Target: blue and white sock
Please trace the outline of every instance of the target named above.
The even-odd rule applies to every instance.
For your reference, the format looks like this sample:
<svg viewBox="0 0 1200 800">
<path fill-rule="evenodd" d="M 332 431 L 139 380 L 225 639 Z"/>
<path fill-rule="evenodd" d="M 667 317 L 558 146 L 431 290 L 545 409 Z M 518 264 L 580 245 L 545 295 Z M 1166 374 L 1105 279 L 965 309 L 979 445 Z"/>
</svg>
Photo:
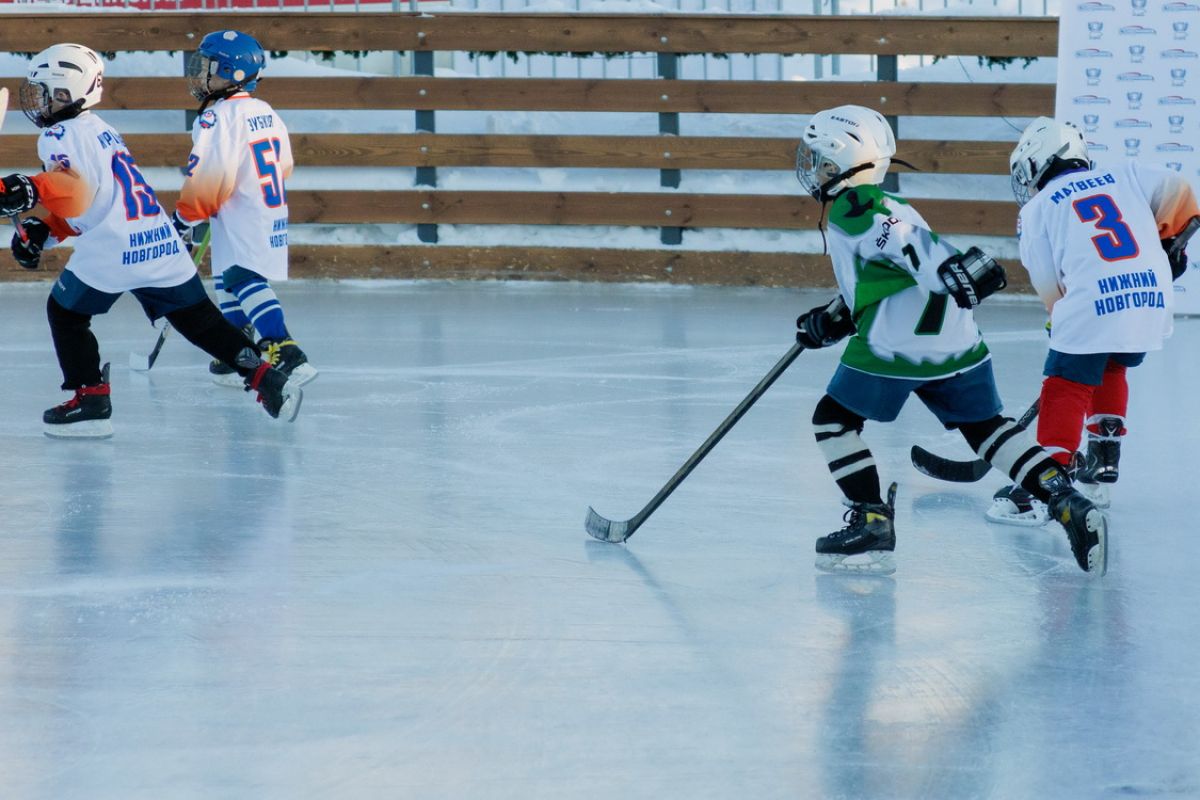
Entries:
<svg viewBox="0 0 1200 800">
<path fill-rule="evenodd" d="M 265 339 L 281 340 L 290 338 L 285 323 L 283 310 L 276 295 L 264 278 L 254 278 L 232 288 L 242 311 L 250 320 L 260 335 Z"/>
<path fill-rule="evenodd" d="M 236 296 L 225 289 L 222 276 L 217 275 L 214 280 L 214 286 L 221 313 L 231 324 L 240 329 L 249 324 L 250 320 L 243 311 Z"/>
</svg>

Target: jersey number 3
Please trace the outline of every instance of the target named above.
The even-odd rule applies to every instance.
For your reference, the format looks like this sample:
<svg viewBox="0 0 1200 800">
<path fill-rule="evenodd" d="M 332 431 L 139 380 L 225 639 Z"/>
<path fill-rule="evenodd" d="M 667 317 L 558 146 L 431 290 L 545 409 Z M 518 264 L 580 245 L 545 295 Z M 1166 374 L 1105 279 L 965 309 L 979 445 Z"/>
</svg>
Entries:
<svg viewBox="0 0 1200 800">
<path fill-rule="evenodd" d="M 161 209 L 154 191 L 145 181 L 130 153 L 119 151 L 113 154 L 111 165 L 113 174 L 120 187 L 127 220 L 132 221 L 142 217 L 157 215 Z"/>
<path fill-rule="evenodd" d="M 255 141 L 249 145 L 253 155 L 256 169 L 261 182 L 261 187 L 265 204 L 269 208 L 278 208 L 286 202 L 286 196 L 281 176 L 277 166 L 281 147 L 279 138 L 272 138 Z"/>
<path fill-rule="evenodd" d="M 1127 224 L 1123 221 L 1121 213 L 1110 195 L 1101 194 L 1083 198 L 1075 201 L 1072 206 L 1080 220 L 1086 223 L 1091 221 L 1096 229 L 1103 232 L 1091 239 L 1102 259 L 1106 261 L 1117 261 L 1135 257 L 1140 253 L 1140 248 Z"/>
</svg>

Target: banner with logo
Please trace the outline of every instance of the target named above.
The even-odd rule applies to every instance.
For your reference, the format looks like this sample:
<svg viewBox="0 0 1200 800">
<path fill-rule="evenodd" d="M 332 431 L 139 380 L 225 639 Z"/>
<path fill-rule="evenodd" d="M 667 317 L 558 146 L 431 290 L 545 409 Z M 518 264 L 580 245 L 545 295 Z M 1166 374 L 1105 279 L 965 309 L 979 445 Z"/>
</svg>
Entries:
<svg viewBox="0 0 1200 800">
<path fill-rule="evenodd" d="M 1056 118 L 1072 121 L 1083 129 L 1091 157 L 1099 164 L 1127 158 L 1168 167 L 1188 177 L 1200 197 L 1200 18 L 1200 1 L 1177 0 L 1064 0 L 1060 17 Z M 1176 314 L 1200 314 L 1200 235 L 1189 246 L 1190 265 L 1186 274 L 1175 285 Z"/>
</svg>

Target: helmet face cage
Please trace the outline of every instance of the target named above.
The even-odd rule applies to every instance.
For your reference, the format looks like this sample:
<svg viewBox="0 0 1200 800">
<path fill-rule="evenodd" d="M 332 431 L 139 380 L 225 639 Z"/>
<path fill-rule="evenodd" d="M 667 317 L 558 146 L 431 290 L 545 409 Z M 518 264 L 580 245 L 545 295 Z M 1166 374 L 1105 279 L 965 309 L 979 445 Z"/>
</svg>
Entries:
<svg viewBox="0 0 1200 800">
<path fill-rule="evenodd" d="M 190 94 L 197 100 L 203 101 L 210 94 L 209 79 L 217 64 L 208 56 L 198 51 L 190 56 L 185 72 Z"/>
<path fill-rule="evenodd" d="M 52 125 L 50 95 L 47 85 L 26 80 L 20 85 L 19 96 L 22 110 L 26 117 L 39 128 L 44 128 Z"/>
<path fill-rule="evenodd" d="M 798 180 L 807 193 L 817 199 L 828 199 L 822 187 L 841 173 L 841 168 L 833 159 L 826 157 L 810 146 L 808 142 L 802 141 L 798 144 L 796 160 L 796 174 Z"/>
</svg>

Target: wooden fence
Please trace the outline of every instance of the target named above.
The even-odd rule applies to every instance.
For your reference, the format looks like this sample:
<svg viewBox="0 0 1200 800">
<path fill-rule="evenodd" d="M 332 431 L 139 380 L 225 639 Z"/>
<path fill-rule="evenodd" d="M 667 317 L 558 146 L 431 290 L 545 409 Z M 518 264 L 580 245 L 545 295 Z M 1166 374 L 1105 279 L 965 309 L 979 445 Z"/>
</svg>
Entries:
<svg viewBox="0 0 1200 800">
<path fill-rule="evenodd" d="M 79 41 L 99 51 L 190 50 L 207 31 L 233 26 L 253 34 L 270 50 L 403 50 L 426 56 L 424 72 L 432 73 L 432 51 L 651 52 L 669 67 L 671 56 L 694 53 L 874 54 L 886 68 L 900 55 L 1046 57 L 1056 54 L 1057 20 L 1030 18 L 492 14 L 224 13 L 7 14 L 0 30 L 0 51 L 32 52 L 59 41 Z M 806 115 L 841 102 L 868 105 L 890 116 L 1031 116 L 1053 113 L 1054 86 L 1037 84 L 679 80 L 658 80 L 405 77 L 283 77 L 264 80 L 257 93 L 279 109 L 414 110 L 419 130 L 433 130 L 437 111 L 643 112 L 658 115 L 661 130 L 669 132 L 679 113 L 761 113 Z M 820 207 L 798 191 L 784 195 L 697 194 L 670 190 L 644 193 L 464 191 L 417 186 L 401 189 L 288 192 L 292 223 L 415 223 L 431 241 L 439 224 L 641 226 L 677 232 L 700 228 L 815 229 Z M 608 168 L 657 170 L 667 187 L 678 170 L 793 170 L 795 140 L 758 137 L 444 134 L 420 132 L 404 134 L 306 134 L 293 137 L 298 166 L 415 167 L 425 184 L 436 182 L 437 167 Z M 345 277 L 539 277 L 828 286 L 832 280 L 824 256 L 698 251 L 669 246 L 652 250 L 496 247 L 479 248 L 423 244 L 391 247 L 293 247 L 293 275 Z M 1006 175 L 1011 142 L 901 140 L 900 155 L 930 173 Z M 924 200 L 918 205 L 935 229 L 950 234 L 1011 235 L 1017 207 L 1011 202 Z M 177 77 L 107 78 L 103 109 L 188 109 L 194 107 Z M 125 137 L 142 167 L 185 163 L 190 137 L 183 133 Z M 0 136 L 0 165 L 37 167 L 33 136 Z M 0 269 L 5 278 L 25 275 L 11 263 Z M 0 79 L 15 95 L 20 79 Z M 169 208 L 175 198 L 162 191 Z"/>
</svg>

